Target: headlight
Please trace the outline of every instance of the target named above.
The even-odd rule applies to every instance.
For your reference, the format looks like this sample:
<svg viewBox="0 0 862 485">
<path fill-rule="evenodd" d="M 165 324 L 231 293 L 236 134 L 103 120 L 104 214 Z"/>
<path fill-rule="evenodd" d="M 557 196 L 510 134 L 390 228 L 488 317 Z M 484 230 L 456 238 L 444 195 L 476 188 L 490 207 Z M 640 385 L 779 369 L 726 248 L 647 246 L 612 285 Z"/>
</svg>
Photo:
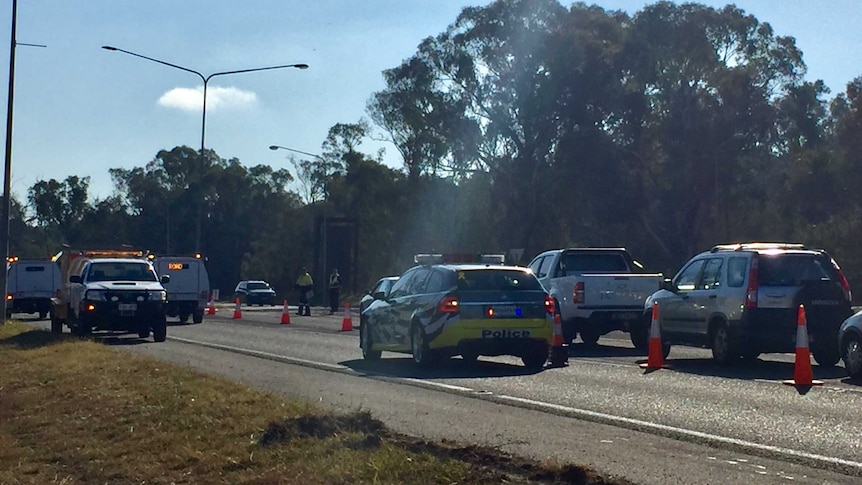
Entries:
<svg viewBox="0 0 862 485">
<path fill-rule="evenodd" d="M 166 299 L 166 291 L 162 290 L 160 291 L 148 291 L 148 299 L 152 301 L 158 300 L 159 301 L 165 301 Z"/>
<path fill-rule="evenodd" d="M 96 290 L 88 290 L 85 294 L 85 300 L 96 301 L 107 301 L 106 297 L 106 293 L 104 291 Z"/>
</svg>

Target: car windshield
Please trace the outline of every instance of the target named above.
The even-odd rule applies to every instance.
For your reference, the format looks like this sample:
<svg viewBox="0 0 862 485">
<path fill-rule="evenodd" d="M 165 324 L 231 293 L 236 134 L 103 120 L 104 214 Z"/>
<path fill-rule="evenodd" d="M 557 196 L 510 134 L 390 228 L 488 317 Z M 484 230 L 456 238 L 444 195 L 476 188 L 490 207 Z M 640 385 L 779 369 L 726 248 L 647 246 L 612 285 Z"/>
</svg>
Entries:
<svg viewBox="0 0 862 485">
<path fill-rule="evenodd" d="M 457 271 L 457 285 L 459 290 L 474 291 L 507 291 L 530 290 L 541 290 L 543 289 L 537 278 L 530 273 L 524 271 L 512 270 L 490 269 L 479 269 L 477 270 L 461 270 Z"/>
<path fill-rule="evenodd" d="M 156 274 L 150 269 L 149 265 L 143 262 L 139 263 L 129 262 L 116 262 L 112 263 L 94 263 L 89 266 L 87 281 L 117 281 L 121 280 L 130 281 L 143 281 L 152 282 L 157 281 Z"/>
<path fill-rule="evenodd" d="M 267 283 L 261 282 L 250 282 L 247 286 L 249 290 L 265 290 L 270 288 L 270 287 Z"/>
</svg>

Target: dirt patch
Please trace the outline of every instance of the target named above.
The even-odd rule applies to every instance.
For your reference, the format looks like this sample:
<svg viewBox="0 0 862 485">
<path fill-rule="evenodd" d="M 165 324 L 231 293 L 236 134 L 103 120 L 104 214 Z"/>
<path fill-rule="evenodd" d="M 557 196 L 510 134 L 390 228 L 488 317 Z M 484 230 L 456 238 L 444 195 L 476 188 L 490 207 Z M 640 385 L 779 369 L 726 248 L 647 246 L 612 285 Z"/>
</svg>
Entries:
<svg viewBox="0 0 862 485">
<path fill-rule="evenodd" d="M 463 446 L 450 441 L 432 442 L 392 432 L 387 429 L 383 423 L 375 419 L 367 412 L 358 412 L 345 415 L 310 415 L 270 423 L 258 442 L 265 447 L 287 444 L 293 440 L 307 438 L 326 438 L 349 433 L 358 434 L 360 438 L 347 440 L 346 446 L 355 449 L 372 449 L 380 446 L 385 442 L 401 447 L 413 453 L 426 453 L 442 460 L 452 460 L 467 463 L 480 469 L 486 477 L 493 476 L 502 482 L 591 485 L 628 485 L 629 482 L 607 479 L 590 469 L 572 465 L 560 466 L 548 465 L 532 460 L 513 456 L 496 448 L 474 445 Z"/>
</svg>

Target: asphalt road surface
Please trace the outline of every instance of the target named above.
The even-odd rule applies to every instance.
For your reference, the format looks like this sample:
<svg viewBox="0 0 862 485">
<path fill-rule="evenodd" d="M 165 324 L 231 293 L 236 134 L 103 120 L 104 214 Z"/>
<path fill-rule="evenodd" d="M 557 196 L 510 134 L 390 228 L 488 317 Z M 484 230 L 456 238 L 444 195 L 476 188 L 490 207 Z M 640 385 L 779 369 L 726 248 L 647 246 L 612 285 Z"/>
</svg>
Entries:
<svg viewBox="0 0 862 485">
<path fill-rule="evenodd" d="M 280 325 L 282 307 L 242 307 L 242 317 L 234 320 L 232 307 L 222 307 L 200 325 L 171 325 L 167 342 L 159 344 L 130 335 L 97 337 L 124 350 L 139 352 L 285 396 L 298 397 L 338 411 L 368 410 L 394 430 L 416 436 L 492 446 L 516 454 L 544 460 L 587 465 L 604 474 L 646 484 L 761 483 L 862 483 L 862 384 L 848 380 L 842 367 L 824 368 L 813 365 L 814 377 L 825 382 L 804 394 L 780 382 L 793 376 L 793 354 L 768 354 L 753 363 L 727 368 L 712 363 L 708 350 L 674 347 L 667 360 L 669 368 L 647 373 L 637 365 L 646 359 L 635 351 L 624 333 L 604 335 L 595 349 L 573 344 L 568 366 L 529 373 L 516 357 L 481 358 L 477 365 L 467 366 L 456 357 L 432 370 L 417 370 L 408 356 L 385 352 L 380 362 L 363 362 L 358 344 L 358 330 L 342 331 L 343 314 L 328 316 L 329 311 L 317 307 L 310 318 L 290 314 L 291 324 Z"/>
</svg>

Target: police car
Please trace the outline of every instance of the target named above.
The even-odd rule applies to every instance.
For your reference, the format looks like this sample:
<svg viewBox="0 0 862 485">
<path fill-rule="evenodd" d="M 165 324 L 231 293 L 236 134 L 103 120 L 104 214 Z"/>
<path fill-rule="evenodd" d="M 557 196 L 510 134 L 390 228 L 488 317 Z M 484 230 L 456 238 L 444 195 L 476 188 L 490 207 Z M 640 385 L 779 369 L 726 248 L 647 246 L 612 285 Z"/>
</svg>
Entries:
<svg viewBox="0 0 862 485">
<path fill-rule="evenodd" d="M 417 255 L 414 259 L 417 264 L 401 275 L 386 297 L 374 300 L 362 314 L 363 324 L 360 330 L 360 346 L 365 360 L 378 360 L 383 351 L 410 353 L 418 366 L 428 367 L 443 358 L 459 355 L 467 362 L 475 362 L 479 356 L 513 355 L 520 357 L 527 367 L 536 370 L 541 369 L 547 360 L 553 333 L 554 302 L 529 268 L 503 265 L 503 255 L 487 255 L 475 263 L 465 263 L 464 255 Z"/>
</svg>

